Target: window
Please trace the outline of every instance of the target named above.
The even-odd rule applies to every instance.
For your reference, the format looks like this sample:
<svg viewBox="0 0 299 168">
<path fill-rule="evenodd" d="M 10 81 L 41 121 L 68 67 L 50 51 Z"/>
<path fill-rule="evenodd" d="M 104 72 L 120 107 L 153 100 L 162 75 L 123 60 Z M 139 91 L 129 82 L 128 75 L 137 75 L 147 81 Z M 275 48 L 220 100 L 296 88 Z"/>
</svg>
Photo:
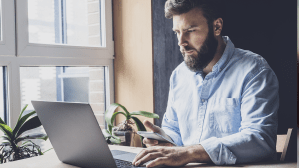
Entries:
<svg viewBox="0 0 299 168">
<path fill-rule="evenodd" d="M 8 117 L 7 114 L 8 116 L 7 110 L 8 112 L 7 105 L 7 80 L 6 67 L 2 66 L 2 68 L 0 65 L 0 116 L 6 123 L 8 119 Z"/>
<path fill-rule="evenodd" d="M 27 112 L 33 110 L 30 100 L 64 101 L 73 102 L 89 102 L 101 127 L 104 128 L 105 123 L 104 118 L 104 113 L 106 105 L 112 103 L 114 99 L 113 86 L 113 66 L 114 52 L 112 34 L 112 11 L 111 0 L 26 0 L 4 1 L 0 0 L 0 28 L 1 32 L 0 51 L 0 84 L 0 109 L 5 109 L 0 112 L 0 116 L 5 118 L 6 115 L 9 125 L 14 126 L 17 120 L 22 107 L 26 104 L 29 104 Z M 43 129 L 39 128 L 31 131 L 34 132 L 43 132 Z M 45 144 L 41 144 L 42 149 L 50 148 Z"/>
</svg>

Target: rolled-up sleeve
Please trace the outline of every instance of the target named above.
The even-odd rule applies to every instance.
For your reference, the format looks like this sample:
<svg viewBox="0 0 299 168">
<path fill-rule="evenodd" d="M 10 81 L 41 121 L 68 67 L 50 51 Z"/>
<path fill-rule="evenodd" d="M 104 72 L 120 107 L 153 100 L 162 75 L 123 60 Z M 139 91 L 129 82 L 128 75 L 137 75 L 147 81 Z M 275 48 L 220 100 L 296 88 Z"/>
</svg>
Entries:
<svg viewBox="0 0 299 168">
<path fill-rule="evenodd" d="M 277 124 L 277 113 L 279 105 L 279 100 L 278 89 L 279 89 L 277 77 L 271 69 L 263 69 L 255 74 L 248 74 L 247 79 L 244 83 L 242 94 L 240 100 L 241 122 L 241 126 L 238 132 L 234 134 L 220 138 L 213 137 L 206 139 L 200 143 L 209 155 L 213 162 L 218 165 L 253 162 L 275 158 L 276 152 Z"/>
</svg>

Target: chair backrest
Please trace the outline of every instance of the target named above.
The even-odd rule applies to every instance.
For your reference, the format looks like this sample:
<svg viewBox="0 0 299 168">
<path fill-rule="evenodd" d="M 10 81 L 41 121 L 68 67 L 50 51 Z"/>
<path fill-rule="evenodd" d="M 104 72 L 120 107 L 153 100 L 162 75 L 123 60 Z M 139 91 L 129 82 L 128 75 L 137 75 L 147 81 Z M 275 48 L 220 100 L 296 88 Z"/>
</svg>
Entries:
<svg viewBox="0 0 299 168">
<path fill-rule="evenodd" d="M 290 136 L 291 138 L 292 130 L 294 128 L 289 128 L 287 132 L 287 134 L 283 134 L 277 135 L 277 142 L 276 147 L 277 155 L 280 160 L 280 161 L 284 161 L 286 156 L 288 145 L 289 147 Z"/>
</svg>

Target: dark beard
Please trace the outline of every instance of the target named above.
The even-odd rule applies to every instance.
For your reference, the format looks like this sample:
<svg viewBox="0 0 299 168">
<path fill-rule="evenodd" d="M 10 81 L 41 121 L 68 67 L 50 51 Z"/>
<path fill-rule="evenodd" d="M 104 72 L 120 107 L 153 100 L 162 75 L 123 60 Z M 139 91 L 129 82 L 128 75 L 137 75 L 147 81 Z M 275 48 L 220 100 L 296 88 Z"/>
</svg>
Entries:
<svg viewBox="0 0 299 168">
<path fill-rule="evenodd" d="M 215 38 L 212 30 L 209 30 L 209 31 L 208 35 L 199 51 L 196 50 L 197 54 L 197 56 L 191 55 L 185 56 L 185 54 L 186 53 L 182 52 L 184 59 L 185 63 L 190 70 L 194 72 L 196 72 L 204 69 L 213 59 L 217 50 L 218 42 Z M 188 45 L 184 49 L 187 51 L 191 49 Z"/>
</svg>

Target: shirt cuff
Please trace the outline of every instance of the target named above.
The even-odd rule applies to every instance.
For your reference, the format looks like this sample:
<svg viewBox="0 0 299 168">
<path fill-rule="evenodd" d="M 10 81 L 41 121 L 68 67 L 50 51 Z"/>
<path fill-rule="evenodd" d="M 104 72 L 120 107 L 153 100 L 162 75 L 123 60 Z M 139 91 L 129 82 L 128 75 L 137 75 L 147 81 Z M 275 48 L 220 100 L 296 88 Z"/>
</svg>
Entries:
<svg viewBox="0 0 299 168">
<path fill-rule="evenodd" d="M 177 134 L 177 133 L 172 130 L 165 128 L 163 128 L 163 130 L 173 141 L 177 146 L 183 146 L 180 135 Z"/>
<path fill-rule="evenodd" d="M 235 155 L 223 144 L 221 142 L 218 138 L 214 137 L 212 137 L 210 138 L 205 140 L 200 143 L 203 147 L 210 157 L 214 164 L 218 165 L 235 164 L 237 159 Z"/>
</svg>

